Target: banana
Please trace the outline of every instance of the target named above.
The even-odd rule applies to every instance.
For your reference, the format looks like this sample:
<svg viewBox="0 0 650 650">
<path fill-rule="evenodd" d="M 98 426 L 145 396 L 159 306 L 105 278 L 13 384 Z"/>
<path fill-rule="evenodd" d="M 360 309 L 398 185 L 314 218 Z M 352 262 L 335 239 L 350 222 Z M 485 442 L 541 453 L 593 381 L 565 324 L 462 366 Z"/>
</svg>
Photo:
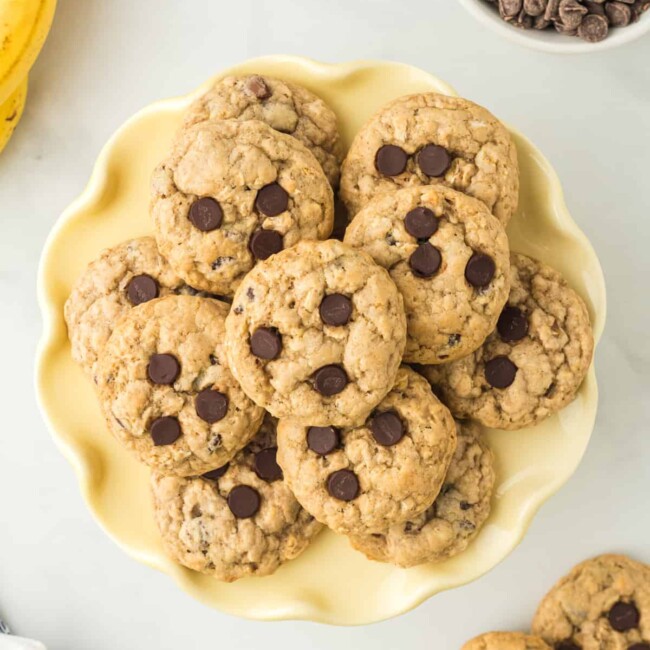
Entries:
<svg viewBox="0 0 650 650">
<path fill-rule="evenodd" d="M 13 93 L 0 107 L 0 151 L 1 153 L 10 138 L 21 117 L 25 103 L 27 93 L 28 81 L 26 76 Z"/>
<path fill-rule="evenodd" d="M 39 54 L 50 28 L 56 6 L 56 0 L 0 0 L 0 105 L 3 109 L 20 84 L 24 82 L 31 67 Z"/>
</svg>

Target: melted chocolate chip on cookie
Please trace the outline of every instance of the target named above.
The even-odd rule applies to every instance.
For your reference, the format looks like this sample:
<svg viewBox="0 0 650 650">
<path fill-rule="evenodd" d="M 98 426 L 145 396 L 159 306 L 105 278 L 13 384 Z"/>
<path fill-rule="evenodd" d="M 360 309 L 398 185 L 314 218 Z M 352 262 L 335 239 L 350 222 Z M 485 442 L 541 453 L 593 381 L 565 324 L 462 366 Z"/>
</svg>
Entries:
<svg viewBox="0 0 650 650">
<path fill-rule="evenodd" d="M 619 601 L 613 605 L 608 614 L 608 619 L 613 629 L 620 632 L 624 632 L 638 627 L 640 619 L 640 614 L 635 604 L 632 602 Z"/>
<path fill-rule="evenodd" d="M 409 259 L 409 265 L 415 276 L 423 279 L 432 277 L 437 273 L 441 266 L 442 258 L 439 250 L 427 241 L 419 245 L 417 249 L 412 253 Z"/>
<path fill-rule="evenodd" d="M 178 419 L 172 416 L 164 416 L 156 419 L 152 422 L 150 431 L 155 446 L 163 446 L 171 444 L 177 440 L 183 434 Z"/>
<path fill-rule="evenodd" d="M 500 355 L 486 362 L 485 367 L 485 377 L 488 383 L 493 387 L 503 389 L 508 387 L 514 382 L 518 367 L 506 356 Z"/>
<path fill-rule="evenodd" d="M 206 479 L 215 481 L 224 476 L 229 466 L 228 462 L 221 467 L 208 471 L 201 476 Z"/>
<path fill-rule="evenodd" d="M 250 249 L 254 257 L 259 260 L 265 260 L 283 249 L 283 237 L 279 232 L 267 229 L 258 229 L 252 235 L 250 241 Z"/>
<path fill-rule="evenodd" d="M 498 320 L 497 326 L 497 330 L 502 340 L 506 342 L 513 342 L 523 339 L 527 334 L 529 325 L 528 320 L 524 313 L 517 307 L 507 305 L 503 310 Z"/>
<path fill-rule="evenodd" d="M 255 203 L 257 210 L 265 216 L 274 217 L 286 211 L 288 207 L 289 197 L 288 193 L 277 183 L 272 183 L 263 187 L 258 191 Z"/>
<path fill-rule="evenodd" d="M 244 519 L 249 518 L 255 515 L 259 509 L 261 501 L 259 493 L 251 487 L 246 485 L 238 485 L 232 489 L 228 495 L 227 500 L 229 508 L 234 516 L 239 519 Z"/>
<path fill-rule="evenodd" d="M 221 207 L 215 199 L 210 197 L 203 197 L 194 201 L 191 206 L 189 212 L 189 219 L 194 226 L 199 230 L 203 232 L 208 232 L 216 229 L 220 227 L 223 219 L 223 212 Z"/>
<path fill-rule="evenodd" d="M 224 418 L 228 409 L 228 397 L 224 394 L 216 390 L 210 389 L 205 389 L 198 393 L 195 399 L 195 409 L 198 416 L 207 423 L 214 423 Z"/>
<path fill-rule="evenodd" d="M 272 360 L 278 357 L 282 349 L 282 341 L 281 336 L 276 328 L 268 327 L 260 327 L 252 335 L 250 341 L 250 348 L 252 353 L 259 358 L 267 360 Z"/>
<path fill-rule="evenodd" d="M 397 444 L 403 437 L 405 432 L 403 422 L 395 411 L 386 411 L 384 412 L 375 414 L 372 418 L 370 424 L 370 428 L 374 438 L 378 444 L 388 447 Z"/>
<path fill-rule="evenodd" d="M 347 325 L 352 313 L 352 303 L 349 297 L 342 294 L 337 293 L 325 296 L 320 305 L 319 309 L 319 313 L 323 322 L 328 325 L 337 326 Z"/>
<path fill-rule="evenodd" d="M 254 457 L 254 469 L 259 478 L 268 482 L 276 481 L 283 478 L 282 470 L 277 462 L 277 447 L 271 447 L 257 452 Z"/>
<path fill-rule="evenodd" d="M 376 152 L 375 163 L 376 168 L 383 176 L 397 176 L 404 172 L 406 168 L 408 157 L 407 153 L 400 147 L 395 145 L 384 145 Z"/>
<path fill-rule="evenodd" d="M 417 163 L 423 173 L 430 177 L 442 177 L 451 165 L 452 159 L 449 153 L 444 147 L 438 145 L 430 144 L 421 149 L 417 156 Z"/>
<path fill-rule="evenodd" d="M 127 297 L 131 304 L 136 306 L 142 303 L 147 302 L 158 297 L 159 293 L 159 286 L 156 280 L 147 274 L 141 274 L 133 277 L 127 285 L 126 290 Z"/>
<path fill-rule="evenodd" d="M 348 383 L 348 378 L 344 369 L 340 366 L 332 364 L 320 368 L 314 373 L 313 378 L 314 387 L 322 396 L 332 396 L 343 391 Z"/>
<path fill-rule="evenodd" d="M 147 373 L 149 378 L 154 384 L 163 385 L 170 385 L 174 383 L 180 373 L 180 364 L 176 358 L 170 354 L 153 354 L 150 358 L 147 368 Z"/>
<path fill-rule="evenodd" d="M 417 207 L 407 213 L 404 223 L 408 233 L 419 240 L 427 240 L 438 230 L 438 220 L 431 209 L 424 207 Z"/>
<path fill-rule="evenodd" d="M 322 456 L 327 455 L 340 446 L 340 436 L 339 432 L 335 427 L 329 426 L 310 426 L 307 431 L 307 444 L 309 449 Z"/>
<path fill-rule="evenodd" d="M 474 253 L 468 262 L 465 269 L 465 277 L 469 284 L 477 288 L 483 288 L 487 287 L 493 278 L 496 270 L 496 266 L 493 259 L 488 255 L 481 253 Z"/>
<path fill-rule="evenodd" d="M 359 482 L 357 477 L 353 471 L 344 469 L 333 472 L 327 479 L 327 488 L 330 495 L 339 500 L 348 502 L 353 500 L 359 495 Z"/>
</svg>

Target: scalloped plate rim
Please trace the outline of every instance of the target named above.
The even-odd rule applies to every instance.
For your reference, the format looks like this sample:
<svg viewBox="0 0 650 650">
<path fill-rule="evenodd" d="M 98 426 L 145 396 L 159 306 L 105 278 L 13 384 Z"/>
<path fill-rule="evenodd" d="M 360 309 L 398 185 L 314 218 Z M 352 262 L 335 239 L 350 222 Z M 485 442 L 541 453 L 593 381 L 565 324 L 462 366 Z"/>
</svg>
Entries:
<svg viewBox="0 0 650 650">
<path fill-rule="evenodd" d="M 134 123 L 149 114 L 172 109 L 204 91 L 215 79 L 228 73 L 230 68 L 215 75 L 188 94 L 157 101 L 136 112 L 117 129 L 102 148 L 94 164 L 90 178 L 80 195 L 70 203 L 54 224 L 45 242 L 39 262 L 37 281 L 38 304 L 43 320 L 43 330 L 36 350 L 34 380 L 38 406 L 47 428 L 59 449 L 74 469 L 84 500 L 93 517 L 107 535 L 132 558 L 169 575 L 189 595 L 195 598 L 191 585 L 183 578 L 183 569 L 172 560 L 151 555 L 124 542 L 110 530 L 91 495 L 90 467 L 79 448 L 64 439 L 50 419 L 44 402 L 42 385 L 44 368 L 48 353 L 56 345 L 55 334 L 58 310 L 48 293 L 45 271 L 53 245 L 64 228 L 75 219 L 84 207 L 96 204 L 108 184 L 111 153 L 123 133 Z M 504 552 L 498 561 L 460 580 L 450 578 L 441 586 L 432 590 L 421 589 L 406 603 L 391 614 L 374 617 L 343 625 L 361 625 L 388 619 L 411 610 L 435 594 L 448 589 L 462 586 L 484 575 L 503 561 L 522 540 L 539 508 L 567 482 L 579 465 L 588 445 L 588 440 L 580 456 L 576 457 L 571 472 L 541 491 L 537 502 L 529 502 L 519 515 L 511 543 L 503 545 Z M 287 63 L 307 68 L 321 76 L 325 70 L 334 71 L 342 77 L 365 68 L 389 67 L 423 75 L 434 80 L 449 94 L 457 94 L 452 87 L 426 71 L 411 65 L 391 61 L 373 60 L 359 60 L 342 63 L 322 63 L 308 58 L 286 55 L 271 55 L 245 61 L 244 64 Z M 554 207 L 553 216 L 554 225 L 573 239 L 597 261 L 596 253 L 586 236 L 573 219 L 565 203 L 563 189 L 557 173 L 548 160 L 528 138 L 509 125 L 508 129 L 526 143 L 544 170 L 553 191 L 548 203 Z M 245 611 L 220 605 L 218 610 L 250 620 L 305 620 L 329 624 L 340 624 L 311 604 L 293 601 L 290 605 L 261 610 L 256 605 Z M 600 290 L 602 301 L 601 309 L 595 314 L 594 335 L 596 344 L 601 337 L 606 317 L 606 293 L 602 269 L 598 263 L 599 277 L 594 279 Z M 597 401 L 598 390 L 595 375 L 595 366 L 593 362 L 589 374 Z M 592 433 L 597 411 L 595 409 L 588 424 Z"/>
</svg>

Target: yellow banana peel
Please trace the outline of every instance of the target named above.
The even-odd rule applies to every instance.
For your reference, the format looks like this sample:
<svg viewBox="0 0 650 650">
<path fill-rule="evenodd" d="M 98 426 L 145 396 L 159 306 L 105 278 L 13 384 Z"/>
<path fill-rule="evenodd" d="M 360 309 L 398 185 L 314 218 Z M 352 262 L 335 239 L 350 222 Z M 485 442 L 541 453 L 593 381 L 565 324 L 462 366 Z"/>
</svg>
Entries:
<svg viewBox="0 0 650 650">
<path fill-rule="evenodd" d="M 56 0 L 0 0 L 0 151 L 2 149 L 15 129 L 23 109 L 27 90 L 27 76 L 45 41 L 51 25 L 56 6 Z"/>
<path fill-rule="evenodd" d="M 26 76 L 13 93 L 0 107 L 0 152 L 2 151 L 13 133 L 23 112 L 27 93 L 28 79 Z"/>
</svg>

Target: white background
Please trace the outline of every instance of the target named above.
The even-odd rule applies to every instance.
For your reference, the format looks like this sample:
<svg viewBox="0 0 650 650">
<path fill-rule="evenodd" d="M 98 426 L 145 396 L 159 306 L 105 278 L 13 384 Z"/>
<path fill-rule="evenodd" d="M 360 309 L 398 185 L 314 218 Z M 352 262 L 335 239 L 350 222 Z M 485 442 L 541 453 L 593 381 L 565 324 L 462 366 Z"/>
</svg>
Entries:
<svg viewBox="0 0 650 650">
<path fill-rule="evenodd" d="M 650 127 L 649 38 L 610 52 L 567 57 L 537 53 L 511 44 L 488 32 L 452 0 L 176 0 L 60 0 L 51 35 L 33 72 L 26 114 L 0 162 L 0 531 L 0 611 L 18 633 L 42 639 L 50 650 L 261 648 L 275 649 L 349 647 L 359 650 L 385 648 L 456 650 L 467 638 L 489 629 L 525 629 L 543 592 L 570 566 L 592 554 L 608 551 L 627 552 L 650 562 L 650 470 L 650 347 L 649 340 L 650 224 Z M 267 624 L 240 620 L 209 610 L 182 593 L 169 578 L 131 560 L 102 533 L 83 503 L 72 470 L 54 446 L 37 411 L 32 385 L 33 357 L 41 325 L 35 294 L 37 262 L 46 235 L 65 206 L 82 191 L 101 146 L 125 118 L 154 100 L 188 92 L 218 70 L 251 56 L 287 52 L 332 62 L 363 58 L 385 58 L 414 64 L 431 71 L 527 134 L 548 156 L 562 178 L 571 212 L 594 244 L 605 271 L 609 295 L 609 323 L 596 355 L 601 397 L 597 426 L 585 459 L 573 479 L 540 512 L 520 547 L 490 574 L 469 586 L 438 595 L 401 619 L 351 630 L 291 622 Z"/>
</svg>

